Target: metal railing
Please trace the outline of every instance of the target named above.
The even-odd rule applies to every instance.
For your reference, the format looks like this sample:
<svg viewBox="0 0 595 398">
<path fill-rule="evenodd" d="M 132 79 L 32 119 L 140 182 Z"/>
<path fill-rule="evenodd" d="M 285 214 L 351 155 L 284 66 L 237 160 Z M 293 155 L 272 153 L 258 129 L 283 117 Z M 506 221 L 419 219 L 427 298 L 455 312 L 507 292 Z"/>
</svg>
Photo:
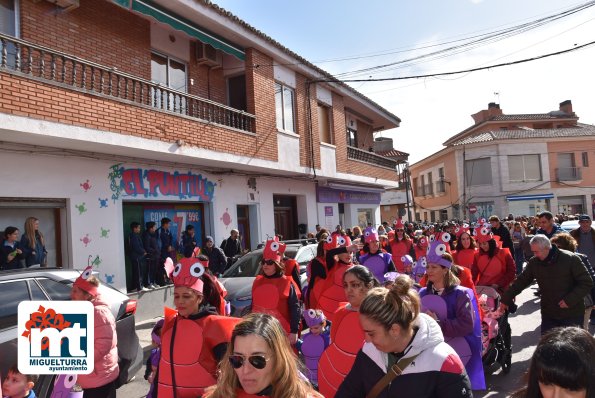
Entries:
<svg viewBox="0 0 595 398">
<path fill-rule="evenodd" d="M 378 155 L 374 153 L 350 146 L 347 146 L 348 159 L 362 161 L 374 165 L 392 169 L 396 169 L 397 162 L 385 157 Z"/>
<path fill-rule="evenodd" d="M 582 178 L 582 173 L 581 168 L 577 167 L 571 167 L 569 168 L 557 168 L 556 171 L 557 180 L 560 181 L 574 181 L 581 180 Z"/>
<path fill-rule="evenodd" d="M 213 101 L 172 89 L 136 76 L 64 53 L 8 36 L 0 33 L 0 70 L 59 85 L 129 103 L 147 106 L 161 111 L 185 116 L 226 127 L 246 132 L 255 133 L 255 115 L 229 107 Z"/>
</svg>

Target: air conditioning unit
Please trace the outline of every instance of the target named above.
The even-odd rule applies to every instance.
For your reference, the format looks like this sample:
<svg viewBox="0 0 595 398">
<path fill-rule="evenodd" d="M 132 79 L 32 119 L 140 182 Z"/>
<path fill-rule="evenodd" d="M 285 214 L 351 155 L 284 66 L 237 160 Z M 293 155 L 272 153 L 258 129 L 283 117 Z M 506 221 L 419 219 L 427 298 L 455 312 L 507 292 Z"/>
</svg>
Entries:
<svg viewBox="0 0 595 398">
<path fill-rule="evenodd" d="M 63 9 L 65 11 L 71 11 L 79 7 L 80 5 L 80 0 L 45 0 L 47 1 L 54 4 L 59 7 Z"/>
<path fill-rule="evenodd" d="M 222 57 L 221 52 L 216 49 L 211 45 L 200 42 L 196 42 L 196 59 L 199 64 L 205 64 L 213 67 L 222 65 Z"/>
</svg>

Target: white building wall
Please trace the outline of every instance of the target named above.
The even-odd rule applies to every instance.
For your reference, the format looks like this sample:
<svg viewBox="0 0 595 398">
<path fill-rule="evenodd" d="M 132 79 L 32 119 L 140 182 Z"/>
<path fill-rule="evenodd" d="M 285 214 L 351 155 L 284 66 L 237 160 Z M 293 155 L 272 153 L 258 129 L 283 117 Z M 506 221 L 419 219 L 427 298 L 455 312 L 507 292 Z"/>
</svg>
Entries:
<svg viewBox="0 0 595 398">
<path fill-rule="evenodd" d="M 337 203 L 317 203 L 318 223 L 322 228 L 325 228 L 330 231 L 334 231 L 336 225 L 340 224 L 339 213 L 339 207 Z M 327 215 L 326 207 L 330 207 L 332 210 L 332 215 Z"/>
<path fill-rule="evenodd" d="M 112 188 L 120 185 L 121 178 L 115 177 L 113 186 L 109 175 L 116 162 L 108 160 L 88 159 L 74 155 L 58 156 L 2 152 L 2 161 L 15 166 L 0 169 L 0 185 L 11 187 L 9 196 L 15 198 L 48 199 L 64 199 L 66 203 L 63 220 L 64 265 L 69 268 L 83 269 L 88 263 L 88 259 L 99 256 L 101 261 L 97 268 L 102 280 L 125 292 L 124 240 L 130 231 L 122 228 L 123 219 L 122 202 L 144 202 L 195 203 L 199 201 L 197 197 L 183 198 L 177 196 L 128 195 L 123 190 L 117 196 Z M 314 182 L 285 178 L 256 178 L 256 189 L 248 187 L 248 176 L 224 175 L 210 175 L 193 166 L 161 167 L 135 163 L 124 163 L 119 166 L 128 169 L 156 170 L 168 173 L 199 174 L 215 184 L 213 202 L 204 204 L 205 235 L 212 235 L 218 243 L 229 235 L 231 228 L 237 227 L 237 205 L 253 205 L 250 209 L 251 236 L 253 245 L 274 234 L 273 194 L 297 196 L 298 223 L 308 224 L 308 230 L 313 230 L 318 221 L 315 187 Z"/>
</svg>

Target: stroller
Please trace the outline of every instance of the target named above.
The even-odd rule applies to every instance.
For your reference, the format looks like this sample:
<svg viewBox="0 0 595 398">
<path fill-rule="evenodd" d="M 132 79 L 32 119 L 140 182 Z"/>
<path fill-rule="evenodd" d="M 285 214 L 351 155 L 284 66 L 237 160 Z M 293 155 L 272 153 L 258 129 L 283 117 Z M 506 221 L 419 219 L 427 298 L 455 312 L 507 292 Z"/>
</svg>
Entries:
<svg viewBox="0 0 595 398">
<path fill-rule="evenodd" d="M 487 286 L 476 286 L 477 294 L 479 298 L 479 304 L 484 311 L 484 318 L 482 324 L 482 341 L 483 345 L 482 358 L 483 365 L 486 370 L 496 363 L 500 366 L 504 374 L 510 373 L 512 359 L 511 340 L 511 329 L 508 320 L 508 310 L 503 314 L 497 311 L 500 303 L 500 295 L 494 288 Z"/>
</svg>

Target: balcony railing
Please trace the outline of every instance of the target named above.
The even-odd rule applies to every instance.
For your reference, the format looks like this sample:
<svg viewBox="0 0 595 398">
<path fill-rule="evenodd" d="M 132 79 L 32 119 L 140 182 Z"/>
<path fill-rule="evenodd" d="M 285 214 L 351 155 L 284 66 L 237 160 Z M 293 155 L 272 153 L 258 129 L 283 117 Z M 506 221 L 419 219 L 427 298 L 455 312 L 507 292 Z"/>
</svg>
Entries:
<svg viewBox="0 0 595 398">
<path fill-rule="evenodd" d="M 397 162 L 385 157 L 375 154 L 375 153 L 359 149 L 351 146 L 347 146 L 348 159 L 356 160 L 368 163 L 374 165 L 392 169 L 396 169 Z"/>
<path fill-rule="evenodd" d="M 181 115 L 245 132 L 255 132 L 255 115 L 220 104 L 213 101 L 168 88 L 159 84 L 86 60 L 41 46 L 35 45 L 13 37 L 0 34 L 0 71 L 5 71 L 81 91 L 137 105 L 142 105 L 170 113 Z"/>
<path fill-rule="evenodd" d="M 424 192 L 426 196 L 431 195 L 433 195 L 434 190 L 433 189 L 433 184 L 431 183 L 427 184 L 426 184 L 424 188 Z"/>
<path fill-rule="evenodd" d="M 568 168 L 557 168 L 556 171 L 557 181 L 575 181 L 580 180 L 582 179 L 582 175 L 581 168 L 577 167 L 572 167 Z"/>
</svg>

